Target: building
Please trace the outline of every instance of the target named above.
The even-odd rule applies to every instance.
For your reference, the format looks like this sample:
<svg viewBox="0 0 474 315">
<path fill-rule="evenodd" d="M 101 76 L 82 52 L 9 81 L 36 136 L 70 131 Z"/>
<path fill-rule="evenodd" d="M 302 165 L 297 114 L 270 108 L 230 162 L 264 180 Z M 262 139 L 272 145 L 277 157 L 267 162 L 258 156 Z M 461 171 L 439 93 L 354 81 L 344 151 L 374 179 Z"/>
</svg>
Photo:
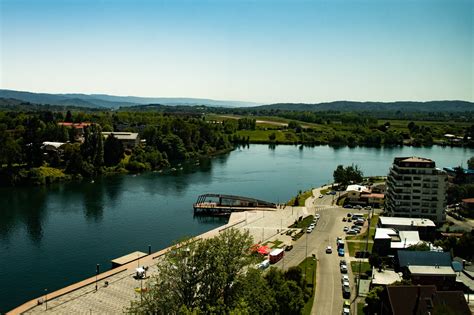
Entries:
<svg viewBox="0 0 474 315">
<path fill-rule="evenodd" d="M 376 207 L 382 207 L 384 200 L 384 193 L 376 193 L 368 187 L 359 185 L 349 185 L 346 189 L 345 198 L 346 196 L 346 202 L 351 204 L 368 205 Z"/>
<path fill-rule="evenodd" d="M 377 226 L 381 228 L 391 228 L 396 229 L 400 231 L 418 231 L 419 235 L 422 240 L 433 240 L 436 232 L 436 225 L 431 219 L 417 218 L 389 217 L 381 216 L 379 218 Z"/>
<path fill-rule="evenodd" d="M 462 291 L 438 291 L 434 285 L 402 285 L 400 286 L 387 286 L 382 295 L 381 302 L 381 309 L 379 314 L 384 315 L 401 315 L 412 314 L 416 315 L 435 314 L 447 314 L 470 315 L 471 311 Z"/>
<path fill-rule="evenodd" d="M 446 194 L 447 176 L 445 172 L 437 168 L 434 161 L 429 159 L 417 157 L 396 157 L 387 178 L 387 192 L 386 196 L 385 209 L 389 216 L 399 217 L 420 218 L 427 218 L 432 220 L 436 223 L 440 223 L 445 221 Z"/>
<path fill-rule="evenodd" d="M 399 231 L 395 229 L 389 228 L 377 228 L 375 233 L 373 247 L 372 251 L 380 256 L 384 256 L 395 255 L 398 250 L 407 248 L 413 245 L 416 245 L 422 242 L 419 237 L 418 231 Z"/>
<path fill-rule="evenodd" d="M 124 147 L 130 149 L 136 147 L 140 142 L 139 134 L 138 133 L 126 132 L 102 132 L 102 134 L 106 140 L 109 135 L 113 134 L 115 138 L 116 138 L 121 141 Z"/>
<path fill-rule="evenodd" d="M 447 173 L 449 182 L 458 183 L 462 184 L 463 183 L 474 183 L 474 170 L 472 169 L 467 169 L 460 167 L 446 167 L 442 169 Z"/>
</svg>

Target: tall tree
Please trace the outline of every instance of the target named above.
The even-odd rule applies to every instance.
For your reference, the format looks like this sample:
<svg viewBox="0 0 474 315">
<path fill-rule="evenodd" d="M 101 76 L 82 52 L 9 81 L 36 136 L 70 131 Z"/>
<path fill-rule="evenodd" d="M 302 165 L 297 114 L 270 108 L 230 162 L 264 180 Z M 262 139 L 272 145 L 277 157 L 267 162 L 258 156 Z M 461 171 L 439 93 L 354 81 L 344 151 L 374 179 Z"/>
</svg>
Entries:
<svg viewBox="0 0 474 315">
<path fill-rule="evenodd" d="M 124 155 L 124 149 L 122 144 L 121 141 L 116 138 L 113 133 L 109 135 L 105 141 L 104 146 L 104 162 L 106 166 L 113 166 L 119 163 L 122 159 Z"/>
</svg>

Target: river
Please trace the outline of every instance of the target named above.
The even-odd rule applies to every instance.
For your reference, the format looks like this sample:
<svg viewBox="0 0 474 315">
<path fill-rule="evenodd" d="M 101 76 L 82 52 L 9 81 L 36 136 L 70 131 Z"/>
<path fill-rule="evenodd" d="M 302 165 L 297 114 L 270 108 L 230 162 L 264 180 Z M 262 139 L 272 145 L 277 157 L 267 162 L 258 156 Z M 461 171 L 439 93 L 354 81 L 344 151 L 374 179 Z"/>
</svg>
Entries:
<svg viewBox="0 0 474 315">
<path fill-rule="evenodd" d="M 284 202 L 300 191 L 332 181 L 332 173 L 338 164 L 349 165 L 353 163 L 358 165 L 365 175 L 386 175 L 395 156 L 420 156 L 434 159 L 439 167 L 463 165 L 474 153 L 471 149 L 445 147 L 417 148 L 412 147 L 392 148 L 333 148 L 326 146 L 308 147 L 286 146 L 250 145 L 227 154 L 184 164 L 174 172 L 154 172 L 138 175 L 121 175 L 98 179 L 93 182 L 77 182 L 38 187 L 0 188 L 0 313 L 43 294 L 45 289 L 50 292 L 93 275 L 98 262 L 103 270 L 110 269 L 110 260 L 136 250 L 147 252 L 149 244 L 155 252 L 186 236 L 196 235 L 226 223 L 224 218 L 201 218 L 193 216 L 192 204 L 200 193 L 224 193 L 248 196 L 275 202 Z"/>
</svg>

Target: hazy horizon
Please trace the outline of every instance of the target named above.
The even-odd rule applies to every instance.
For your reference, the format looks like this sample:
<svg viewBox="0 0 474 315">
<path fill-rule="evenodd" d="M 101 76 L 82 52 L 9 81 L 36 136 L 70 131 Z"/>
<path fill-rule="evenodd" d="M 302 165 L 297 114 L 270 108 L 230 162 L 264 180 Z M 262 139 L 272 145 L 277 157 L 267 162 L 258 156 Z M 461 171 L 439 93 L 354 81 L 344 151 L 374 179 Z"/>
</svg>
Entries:
<svg viewBox="0 0 474 315">
<path fill-rule="evenodd" d="M 194 98 L 263 103 L 316 103 L 342 100 L 355 101 L 414 101 L 455 100 L 474 101 L 474 38 L 473 21 L 474 1 L 350 1 L 232 1 L 138 1 L 47 0 L 39 2 L 31 0 L 0 0 L 0 89 L 56 94 L 71 93 L 167 98 Z"/>
</svg>

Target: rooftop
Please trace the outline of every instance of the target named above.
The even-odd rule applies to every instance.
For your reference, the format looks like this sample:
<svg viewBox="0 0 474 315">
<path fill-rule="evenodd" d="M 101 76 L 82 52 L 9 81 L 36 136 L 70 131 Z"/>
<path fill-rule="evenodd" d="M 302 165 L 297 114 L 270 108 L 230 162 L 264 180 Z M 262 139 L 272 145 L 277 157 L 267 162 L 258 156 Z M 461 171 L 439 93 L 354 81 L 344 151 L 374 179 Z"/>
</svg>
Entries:
<svg viewBox="0 0 474 315">
<path fill-rule="evenodd" d="M 465 203 L 474 203 L 474 198 L 465 198 L 467 199 L 462 199 L 462 202 Z"/>
<path fill-rule="evenodd" d="M 381 217 L 383 216 L 379 217 L 379 221 L 381 225 L 385 225 L 406 226 L 429 227 L 436 227 L 435 223 L 432 220 L 419 218 L 415 218 L 393 217 Z"/>
<path fill-rule="evenodd" d="M 356 191 L 363 192 L 367 192 L 371 191 L 365 186 L 359 185 L 353 184 L 355 185 L 349 185 L 346 189 L 346 191 Z"/>
<path fill-rule="evenodd" d="M 406 248 L 412 245 L 416 245 L 416 244 L 420 243 L 420 240 L 418 231 L 397 231 L 396 229 L 388 228 L 377 228 L 376 230 L 374 239 L 391 239 L 391 248 Z"/>
<path fill-rule="evenodd" d="M 381 193 L 364 193 L 364 195 L 362 196 L 369 198 L 376 198 L 383 199 L 385 195 Z"/>
<path fill-rule="evenodd" d="M 102 132 L 102 135 L 106 138 L 111 134 L 113 134 L 115 138 L 119 139 L 120 140 L 136 140 L 138 136 L 138 133 L 126 132 Z"/>
<path fill-rule="evenodd" d="M 400 267 L 411 266 L 446 266 L 450 267 L 452 262 L 451 255 L 449 252 L 420 251 L 404 251 L 400 250 L 398 253 L 398 258 Z"/>
<path fill-rule="evenodd" d="M 429 163 L 434 162 L 430 159 L 418 157 L 412 156 L 414 157 L 405 158 L 400 161 L 404 162 L 419 163 Z"/>
<path fill-rule="evenodd" d="M 420 275 L 451 275 L 455 276 L 456 274 L 454 270 L 453 270 L 451 266 L 423 266 L 409 265 L 408 268 L 411 274 Z"/>
</svg>

